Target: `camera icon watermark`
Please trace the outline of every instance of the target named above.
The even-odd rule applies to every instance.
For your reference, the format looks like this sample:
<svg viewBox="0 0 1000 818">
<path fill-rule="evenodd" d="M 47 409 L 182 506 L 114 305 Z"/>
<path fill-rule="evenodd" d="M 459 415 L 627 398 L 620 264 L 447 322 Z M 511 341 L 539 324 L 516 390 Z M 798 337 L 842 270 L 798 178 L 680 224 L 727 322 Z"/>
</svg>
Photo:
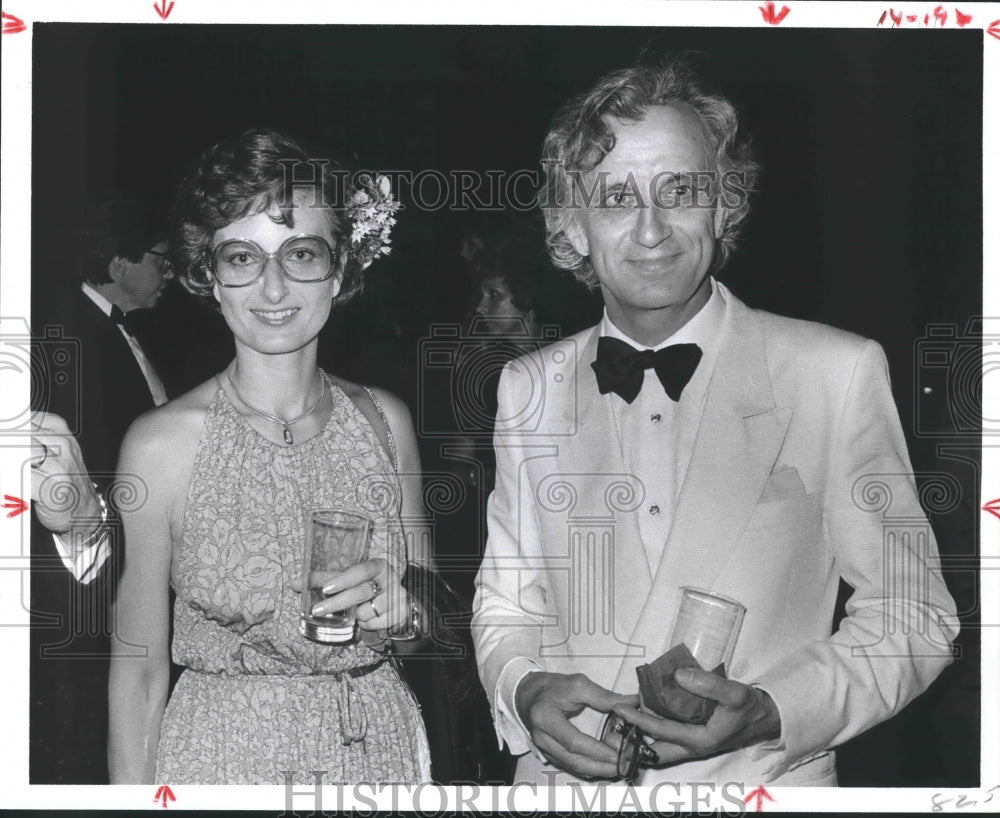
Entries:
<svg viewBox="0 0 1000 818">
<path fill-rule="evenodd" d="M 931 324 L 927 326 L 925 335 L 916 341 L 914 358 L 916 395 L 914 406 L 914 431 L 918 437 L 974 437 L 1000 434 L 1000 416 L 986 418 L 983 398 L 986 390 L 1000 390 L 1000 318 L 974 317 L 962 331 L 956 324 Z"/>
<path fill-rule="evenodd" d="M 80 341 L 75 338 L 65 337 L 61 326 L 46 326 L 40 336 L 33 336 L 26 319 L 2 317 L 0 321 L 0 434 L 24 434 L 34 416 L 40 411 L 57 412 L 66 422 L 72 435 L 79 433 L 81 400 L 80 355 Z M 30 391 L 24 391 L 25 379 Z"/>
<path fill-rule="evenodd" d="M 473 322 L 469 332 L 454 324 L 433 326 L 429 336 L 419 340 L 418 402 L 417 423 L 419 435 L 430 438 L 465 436 L 475 439 L 493 437 L 495 427 L 502 434 L 532 434 L 538 432 L 547 403 L 555 389 L 559 390 L 570 416 L 576 416 L 576 395 L 571 374 L 576 368 L 577 351 L 574 339 L 561 339 L 559 326 L 544 326 L 537 335 L 531 335 L 525 324 L 521 323 L 521 333 L 495 331 L 493 320 Z M 517 384 L 502 404 L 497 399 L 497 385 L 505 366 Z"/>
</svg>

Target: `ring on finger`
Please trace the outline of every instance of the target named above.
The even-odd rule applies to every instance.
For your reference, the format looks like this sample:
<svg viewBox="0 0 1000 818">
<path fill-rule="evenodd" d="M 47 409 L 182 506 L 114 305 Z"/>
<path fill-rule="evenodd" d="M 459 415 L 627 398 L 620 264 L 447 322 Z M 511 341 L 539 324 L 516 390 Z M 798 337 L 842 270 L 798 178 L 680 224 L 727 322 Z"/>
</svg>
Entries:
<svg viewBox="0 0 1000 818">
<path fill-rule="evenodd" d="M 42 448 L 43 452 L 40 460 L 31 464 L 32 468 L 38 468 L 42 466 L 46 460 L 48 456 L 49 452 L 47 448 L 44 444 L 39 444 Z"/>
<path fill-rule="evenodd" d="M 369 603 L 376 617 L 380 616 L 380 613 L 376 607 L 375 603 L 374 598 L 373 599 L 369 601 Z"/>
<path fill-rule="evenodd" d="M 370 579 L 370 588 L 372 596 L 371 598 L 373 599 L 378 596 L 381 592 L 382 588 L 380 584 L 377 579 Z"/>
</svg>

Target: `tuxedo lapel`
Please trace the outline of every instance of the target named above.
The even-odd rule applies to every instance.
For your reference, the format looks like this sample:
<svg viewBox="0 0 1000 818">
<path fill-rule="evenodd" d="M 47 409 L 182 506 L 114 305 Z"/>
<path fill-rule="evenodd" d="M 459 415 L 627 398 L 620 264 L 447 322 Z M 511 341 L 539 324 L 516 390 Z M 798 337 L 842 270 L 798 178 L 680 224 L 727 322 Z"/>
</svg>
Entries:
<svg viewBox="0 0 1000 818">
<path fill-rule="evenodd" d="M 762 328 L 753 313 L 733 296 L 728 295 L 726 328 L 708 390 L 692 456 L 679 496 L 671 529 L 652 583 L 652 594 L 629 641 L 646 646 L 646 661 L 651 661 L 665 650 L 683 585 L 711 589 L 730 556 L 752 512 L 780 451 L 793 411 L 788 407 L 776 407 L 768 371 Z M 626 687 L 634 686 L 633 670 L 639 662 L 626 658 L 619 671 L 618 681 Z"/>
<path fill-rule="evenodd" d="M 577 491 L 576 516 L 587 519 L 601 535 L 611 531 L 612 600 L 593 600 L 592 604 L 608 605 L 616 638 L 624 644 L 639 618 L 652 586 L 652 578 L 634 511 L 643 498 L 641 485 L 634 476 L 627 474 L 618 436 L 608 403 L 614 395 L 600 395 L 591 365 L 595 357 L 599 333 L 596 327 L 578 351 L 575 373 L 576 383 L 569 386 L 575 400 L 564 405 L 563 415 L 575 432 L 559 443 L 559 467 Z"/>
</svg>

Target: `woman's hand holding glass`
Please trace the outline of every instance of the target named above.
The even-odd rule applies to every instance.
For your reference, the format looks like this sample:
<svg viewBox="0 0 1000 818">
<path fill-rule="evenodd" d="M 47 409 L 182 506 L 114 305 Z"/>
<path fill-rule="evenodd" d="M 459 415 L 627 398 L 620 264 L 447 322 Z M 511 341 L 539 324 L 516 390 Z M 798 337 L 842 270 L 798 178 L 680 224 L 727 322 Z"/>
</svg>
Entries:
<svg viewBox="0 0 1000 818">
<path fill-rule="evenodd" d="M 340 611 L 356 606 L 356 615 L 359 628 L 364 631 L 379 632 L 402 630 L 407 628 L 411 615 L 409 596 L 402 584 L 402 578 L 385 559 L 376 558 L 364 561 L 339 572 L 313 572 L 310 582 L 314 587 L 320 587 L 327 598 L 313 606 L 312 615 L 319 616 Z"/>
</svg>

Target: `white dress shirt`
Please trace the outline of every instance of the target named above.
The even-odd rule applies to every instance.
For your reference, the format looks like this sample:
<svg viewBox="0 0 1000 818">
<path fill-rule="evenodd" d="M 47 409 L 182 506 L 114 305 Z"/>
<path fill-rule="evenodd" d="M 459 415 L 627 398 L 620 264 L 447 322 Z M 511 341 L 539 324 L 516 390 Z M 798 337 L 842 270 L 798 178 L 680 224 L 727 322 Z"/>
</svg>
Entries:
<svg viewBox="0 0 1000 818">
<path fill-rule="evenodd" d="M 54 533 L 53 538 L 56 549 L 64 565 L 81 584 L 87 584 L 98 575 L 102 566 L 110 554 L 107 532 L 99 540 L 88 547 L 73 546 Z M 137 340 L 119 324 L 118 328 L 128 344 L 143 374 L 155 405 L 159 406 L 167 402 L 167 396 L 161 380 L 148 360 Z M 87 283 L 82 283 L 81 291 L 110 319 L 113 304 L 99 292 Z"/>
<path fill-rule="evenodd" d="M 689 464 L 700 417 L 718 350 L 719 336 L 725 317 L 725 299 L 712 280 L 712 294 L 702 309 L 674 334 L 651 349 L 658 350 L 673 345 L 695 343 L 702 349 L 702 359 L 677 403 L 667 395 L 652 368 L 646 370 L 643 385 L 636 399 L 630 405 L 613 392 L 604 397 L 610 404 L 624 464 L 628 473 L 638 477 L 645 491 L 645 499 L 638 513 L 640 530 L 651 574 L 655 573 L 673 519 L 676 498 Z M 639 350 L 648 348 L 632 339 L 614 325 L 605 311 L 600 330 L 600 335 L 618 339 Z"/>
<path fill-rule="evenodd" d="M 627 471 L 639 479 L 645 491 L 644 504 L 636 511 L 650 574 L 655 574 L 673 520 L 676 501 L 690 462 L 703 406 L 719 349 L 720 338 L 726 315 L 726 300 L 723 292 L 711 278 L 711 296 L 701 310 L 676 332 L 656 346 L 654 351 L 675 344 L 695 343 L 702 349 L 702 359 L 677 403 L 670 399 L 652 368 L 646 370 L 641 390 L 631 405 L 613 392 L 603 396 L 614 419 L 617 437 Z M 517 754 L 528 747 L 540 758 L 515 707 L 516 688 L 527 674 L 544 669 L 529 657 L 519 657 L 507 663 L 498 679 L 494 698 L 501 721 L 519 728 L 521 736 L 511 743 L 511 751 Z M 613 324 L 605 311 L 599 330 L 600 335 L 618 339 L 640 350 L 649 348 L 631 338 Z M 501 748 L 504 740 L 498 725 L 498 736 Z"/>
</svg>

